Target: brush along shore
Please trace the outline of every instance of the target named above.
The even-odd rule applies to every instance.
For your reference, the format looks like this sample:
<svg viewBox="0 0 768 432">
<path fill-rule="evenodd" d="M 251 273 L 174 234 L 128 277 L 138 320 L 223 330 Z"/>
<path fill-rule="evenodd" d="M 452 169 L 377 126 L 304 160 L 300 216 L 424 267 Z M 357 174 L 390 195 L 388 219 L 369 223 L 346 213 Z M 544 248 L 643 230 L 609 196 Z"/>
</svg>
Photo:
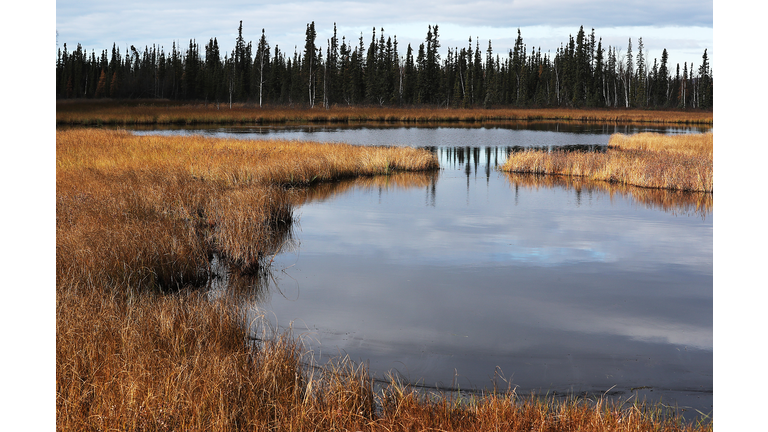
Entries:
<svg viewBox="0 0 768 432">
<path fill-rule="evenodd" d="M 713 193 L 713 132 L 701 134 L 666 135 L 654 133 L 642 133 L 629 136 L 621 134 L 611 135 L 607 152 L 524 151 L 511 154 L 500 170 L 508 172 L 569 176 L 581 176 L 586 178 L 642 187 L 697 192 Z"/>
<path fill-rule="evenodd" d="M 638 123 L 708 125 L 713 124 L 713 112 L 702 111 L 618 109 L 514 108 L 473 109 L 364 107 L 332 107 L 328 109 L 293 108 L 281 106 L 260 107 L 243 104 L 230 105 L 209 103 L 183 103 L 175 104 L 168 101 L 145 100 L 140 102 L 134 101 L 57 101 L 56 125 L 180 125 L 230 124 L 239 125 L 290 123 L 346 123 L 369 122 L 412 123 L 426 123 L 522 121 L 565 121 L 615 123 Z"/>
<path fill-rule="evenodd" d="M 364 367 L 343 359 L 325 366 L 323 373 L 305 366 L 311 362 L 299 339 L 288 333 L 253 342 L 254 322 L 241 310 L 239 292 L 212 297 L 203 287 L 210 278 L 212 255 L 225 260 L 232 270 L 257 277 L 268 273 L 268 259 L 289 241 L 294 206 L 307 198 L 304 185 L 360 176 L 394 177 L 400 185 L 421 187 L 430 180 L 409 173 L 437 169 L 436 157 L 427 151 L 280 141 L 249 141 L 187 137 L 136 136 L 126 132 L 83 129 L 57 132 L 56 215 L 56 384 L 57 430 L 235 431 L 359 430 L 364 431 L 449 430 L 712 431 L 712 421 L 687 423 L 656 405 L 617 405 L 603 401 L 557 401 L 545 398 L 519 398 L 512 391 L 475 398 L 427 398 L 396 382 L 377 391 Z"/>
</svg>

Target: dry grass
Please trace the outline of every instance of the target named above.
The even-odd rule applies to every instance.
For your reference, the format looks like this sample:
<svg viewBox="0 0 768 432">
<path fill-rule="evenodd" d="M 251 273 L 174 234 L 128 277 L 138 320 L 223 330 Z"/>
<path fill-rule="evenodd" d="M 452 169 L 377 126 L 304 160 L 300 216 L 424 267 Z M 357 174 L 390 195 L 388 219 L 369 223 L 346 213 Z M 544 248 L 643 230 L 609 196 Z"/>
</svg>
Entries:
<svg viewBox="0 0 768 432">
<path fill-rule="evenodd" d="M 57 427 L 61 430 L 214 430 L 251 429 L 258 425 L 273 423 L 283 416 L 282 410 L 301 399 L 302 376 L 298 368 L 299 347 L 287 337 L 270 342 L 257 351 L 244 350 L 246 337 L 243 324 L 224 302 L 212 302 L 201 296 L 185 292 L 170 296 L 153 296 L 146 293 L 139 294 L 129 302 L 117 301 L 100 293 L 73 289 L 59 289 L 57 295 Z"/>
<path fill-rule="evenodd" d="M 246 186 L 256 184 L 295 185 L 368 175 L 385 174 L 395 171 L 410 171 L 438 169 L 436 159 L 428 152 L 407 147 L 397 148 L 373 147 L 280 140 L 258 140 L 212 139 L 199 136 L 135 136 L 127 132 L 90 129 L 57 131 L 57 172 L 94 169 L 105 170 L 114 169 L 138 171 L 175 170 L 205 182 L 211 182 L 228 187 Z"/>
<path fill-rule="evenodd" d="M 509 108 L 479 109 L 393 108 L 365 107 L 333 107 L 329 109 L 292 108 L 279 106 L 261 108 L 249 105 L 237 104 L 230 109 L 228 105 L 202 104 L 175 104 L 159 101 L 147 100 L 142 103 L 131 103 L 115 101 L 57 101 L 57 125 L 137 125 L 148 124 L 159 125 L 182 124 L 186 125 L 201 124 L 266 124 L 296 122 L 300 123 L 394 122 L 412 123 L 445 122 L 533 121 L 544 120 L 572 121 L 585 122 L 685 124 L 712 125 L 714 113 L 701 111 L 676 111 L 609 109 L 565 109 L 557 108 L 535 109 L 513 109 Z"/>
<path fill-rule="evenodd" d="M 351 146 L 206 139 L 198 137 L 139 137 L 123 132 L 79 130 L 57 133 L 56 276 L 56 401 L 58 430 L 207 431 L 389 430 L 541 430 L 627 431 L 634 430 L 712 430 L 711 422 L 690 425 L 638 407 L 615 407 L 602 403 L 557 403 L 543 399 L 520 400 L 510 393 L 471 401 L 446 398 L 428 399 L 396 383 L 377 393 L 364 367 L 342 359 L 322 369 L 313 368 L 298 338 L 285 334 L 255 341 L 237 295 L 211 295 L 194 287 L 207 283 L 212 255 L 243 271 L 232 275 L 251 283 L 254 269 L 263 276 L 268 257 L 289 241 L 293 205 L 310 197 L 296 186 L 324 180 L 406 170 L 429 170 L 437 166 L 433 154 L 409 149 L 373 149 Z M 428 171 L 424 174 L 406 174 L 364 178 L 362 187 L 427 187 L 436 180 Z M 355 184 L 339 182 L 317 194 L 325 197 Z"/>
<path fill-rule="evenodd" d="M 258 266 L 259 260 L 279 249 L 292 219 L 291 193 L 283 188 L 350 177 L 392 173 L 403 170 L 431 170 L 437 167 L 436 158 L 428 152 L 407 148 L 380 148 L 333 144 L 325 145 L 284 141 L 254 141 L 206 139 L 201 137 L 142 137 L 123 132 L 91 130 L 57 131 L 57 278 L 108 281 L 116 285 L 177 287 L 207 278 L 198 271 L 206 266 L 211 254 L 217 253 L 239 267 Z"/>
<path fill-rule="evenodd" d="M 641 187 L 713 193 L 713 134 L 709 132 L 704 134 L 668 135 L 645 133 L 629 136 L 614 134 L 609 141 L 609 150 L 605 153 L 591 153 L 554 151 L 550 153 L 542 151 L 519 152 L 511 154 L 501 169 L 508 172 L 576 176 Z"/>
<path fill-rule="evenodd" d="M 702 134 L 690 134 L 668 135 L 653 133 L 642 133 L 631 135 L 615 134 L 610 137 L 609 146 L 624 150 L 637 150 L 663 152 L 678 153 L 690 156 L 703 156 L 712 158 L 713 152 L 713 132 Z"/>
<path fill-rule="evenodd" d="M 703 423 L 687 424 L 682 422 L 655 406 L 639 403 L 626 406 L 600 399 L 590 401 L 574 398 L 562 400 L 551 397 L 519 397 L 512 392 L 467 398 L 462 397 L 453 399 L 441 397 L 428 399 L 406 388 L 398 387 L 395 383 L 382 398 L 383 414 L 372 430 L 411 431 L 415 430 L 454 431 L 509 431 L 513 432 L 536 431 L 675 431 L 712 430 L 712 425 Z"/>
</svg>

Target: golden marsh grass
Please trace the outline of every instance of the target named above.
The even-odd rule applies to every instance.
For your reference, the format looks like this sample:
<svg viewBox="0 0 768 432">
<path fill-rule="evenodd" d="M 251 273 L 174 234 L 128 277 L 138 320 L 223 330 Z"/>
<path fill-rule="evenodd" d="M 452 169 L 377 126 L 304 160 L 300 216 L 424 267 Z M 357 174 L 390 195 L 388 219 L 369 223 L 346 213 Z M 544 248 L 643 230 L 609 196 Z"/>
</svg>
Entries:
<svg viewBox="0 0 768 432">
<path fill-rule="evenodd" d="M 117 284 L 130 281 L 141 285 L 178 286 L 194 282 L 212 253 L 216 252 L 241 267 L 252 266 L 280 245 L 275 234 L 292 221 L 291 193 L 283 188 L 351 177 L 390 173 L 405 170 L 432 170 L 439 166 L 431 153 L 410 148 L 383 148 L 281 141 L 251 141 L 206 139 L 198 136 L 186 137 L 137 136 L 121 131 L 71 130 L 57 132 L 57 258 L 58 275 L 72 278 L 75 273 L 100 280 L 108 279 Z"/>
<path fill-rule="evenodd" d="M 298 337 L 286 333 L 256 342 L 250 339 L 251 323 L 232 296 L 213 297 L 193 287 L 205 284 L 212 253 L 239 268 L 259 267 L 290 238 L 293 206 L 307 199 L 328 196 L 349 187 L 427 187 L 435 181 L 436 158 L 428 152 L 402 148 L 388 149 L 289 142 L 207 139 L 200 137 L 142 137 L 123 132 L 92 130 L 57 131 L 56 216 L 56 419 L 58 430 L 97 431 L 276 431 L 537 430 L 627 431 L 642 430 L 677 431 L 712 430 L 711 422 L 686 424 L 654 407 L 614 405 L 606 402 L 558 402 L 544 398 L 520 399 L 513 392 L 474 399 L 427 398 L 397 383 L 376 391 L 364 367 L 343 358 L 321 370 L 307 367 L 311 362 Z M 302 186 L 323 181 L 323 193 L 307 194 Z M 330 180 L 363 176 L 363 186 Z"/>
<path fill-rule="evenodd" d="M 511 154 L 501 169 L 506 172 L 574 176 L 582 176 L 587 178 L 640 187 L 713 193 L 713 133 L 701 134 L 667 135 L 652 133 L 643 133 L 630 136 L 615 134 L 610 137 L 608 152 L 566 152 L 558 151 L 548 152 L 540 151 L 520 152 Z"/>
<path fill-rule="evenodd" d="M 306 123 L 392 122 L 412 123 L 447 122 L 531 121 L 546 120 L 589 122 L 630 123 L 695 124 L 709 125 L 713 124 L 713 113 L 704 111 L 674 111 L 623 109 L 567 109 L 559 108 L 537 109 L 510 108 L 476 109 L 398 108 L 363 107 L 347 107 L 337 106 L 326 109 L 295 108 L 280 106 L 260 108 L 252 105 L 234 104 L 232 108 L 226 105 L 185 103 L 181 104 L 150 100 L 136 102 L 118 101 L 57 101 L 57 125 L 139 125 L 146 124 L 159 125 L 245 124 Z"/>
</svg>

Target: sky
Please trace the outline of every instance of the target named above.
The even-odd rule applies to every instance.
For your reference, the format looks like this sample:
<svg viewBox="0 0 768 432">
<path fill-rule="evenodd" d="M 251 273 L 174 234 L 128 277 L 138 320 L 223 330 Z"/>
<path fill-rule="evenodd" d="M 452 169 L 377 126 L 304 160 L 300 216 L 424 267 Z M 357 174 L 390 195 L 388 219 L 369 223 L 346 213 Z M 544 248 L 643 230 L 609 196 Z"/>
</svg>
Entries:
<svg viewBox="0 0 768 432">
<path fill-rule="evenodd" d="M 323 0 L 286 2 L 226 0 L 216 2 L 193 0 L 169 0 L 114 2 L 87 0 L 61 0 L 56 2 L 57 47 L 67 44 L 69 51 L 80 43 L 87 51 L 111 50 L 114 42 L 123 52 L 133 44 L 139 49 L 156 44 L 169 52 L 174 41 L 185 50 L 192 38 L 202 46 L 215 37 L 223 51 L 232 51 L 241 19 L 245 41 L 257 43 L 263 28 L 272 49 L 276 45 L 290 55 L 303 49 L 307 24 L 314 21 L 317 34 L 316 45 L 326 47 L 336 23 L 338 38 L 346 37 L 348 43 L 357 44 L 361 33 L 367 50 L 375 26 L 378 38 L 383 27 L 385 37 L 397 37 L 399 54 L 404 56 L 408 43 L 417 53 L 419 44 L 423 43 L 430 25 L 438 25 L 441 56 L 445 57 L 448 47 L 467 47 L 471 36 L 474 50 L 478 40 L 484 59 L 490 39 L 494 53 L 505 57 L 513 46 L 519 29 L 529 52 L 532 47 L 553 53 L 583 26 L 588 35 L 594 28 L 597 39 L 602 38 L 603 47 L 611 46 L 619 49 L 620 56 L 625 54 L 631 38 L 633 56 L 637 55 L 639 37 L 643 42 L 647 62 L 651 67 L 654 58 L 661 59 L 662 49 L 668 49 L 670 70 L 678 63 L 688 62 L 700 66 L 705 48 L 714 72 L 713 31 L 713 0 L 559 0 L 545 1 L 523 0 L 488 0 L 476 1 L 442 0 L 417 1 L 409 0 L 390 0 L 380 3 L 353 1 L 332 2 Z"/>
</svg>

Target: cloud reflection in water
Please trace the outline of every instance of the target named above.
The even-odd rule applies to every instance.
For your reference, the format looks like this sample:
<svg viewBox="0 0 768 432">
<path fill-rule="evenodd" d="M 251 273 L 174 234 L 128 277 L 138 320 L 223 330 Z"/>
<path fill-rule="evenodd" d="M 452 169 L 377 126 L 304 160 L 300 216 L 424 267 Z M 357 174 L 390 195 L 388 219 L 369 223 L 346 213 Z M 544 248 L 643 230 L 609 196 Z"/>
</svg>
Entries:
<svg viewBox="0 0 768 432">
<path fill-rule="evenodd" d="M 268 307 L 284 324 L 294 320 L 294 331 L 313 335 L 315 353 L 326 355 L 348 354 L 354 359 L 368 362 L 379 379 L 392 367 L 425 384 L 449 385 L 456 370 L 473 386 L 486 387 L 497 366 L 523 388 L 586 388 L 647 386 L 712 389 L 712 217 L 663 211 L 637 201 L 630 196 L 591 189 L 576 200 L 572 187 L 515 188 L 500 174 L 467 182 L 465 172 L 444 170 L 434 187 L 434 206 L 426 199 L 430 186 L 383 189 L 375 187 L 350 188 L 346 193 L 301 206 L 300 251 L 278 257 L 278 266 L 289 267 L 280 281 L 281 289 L 297 293 L 297 300 L 274 296 Z"/>
</svg>

